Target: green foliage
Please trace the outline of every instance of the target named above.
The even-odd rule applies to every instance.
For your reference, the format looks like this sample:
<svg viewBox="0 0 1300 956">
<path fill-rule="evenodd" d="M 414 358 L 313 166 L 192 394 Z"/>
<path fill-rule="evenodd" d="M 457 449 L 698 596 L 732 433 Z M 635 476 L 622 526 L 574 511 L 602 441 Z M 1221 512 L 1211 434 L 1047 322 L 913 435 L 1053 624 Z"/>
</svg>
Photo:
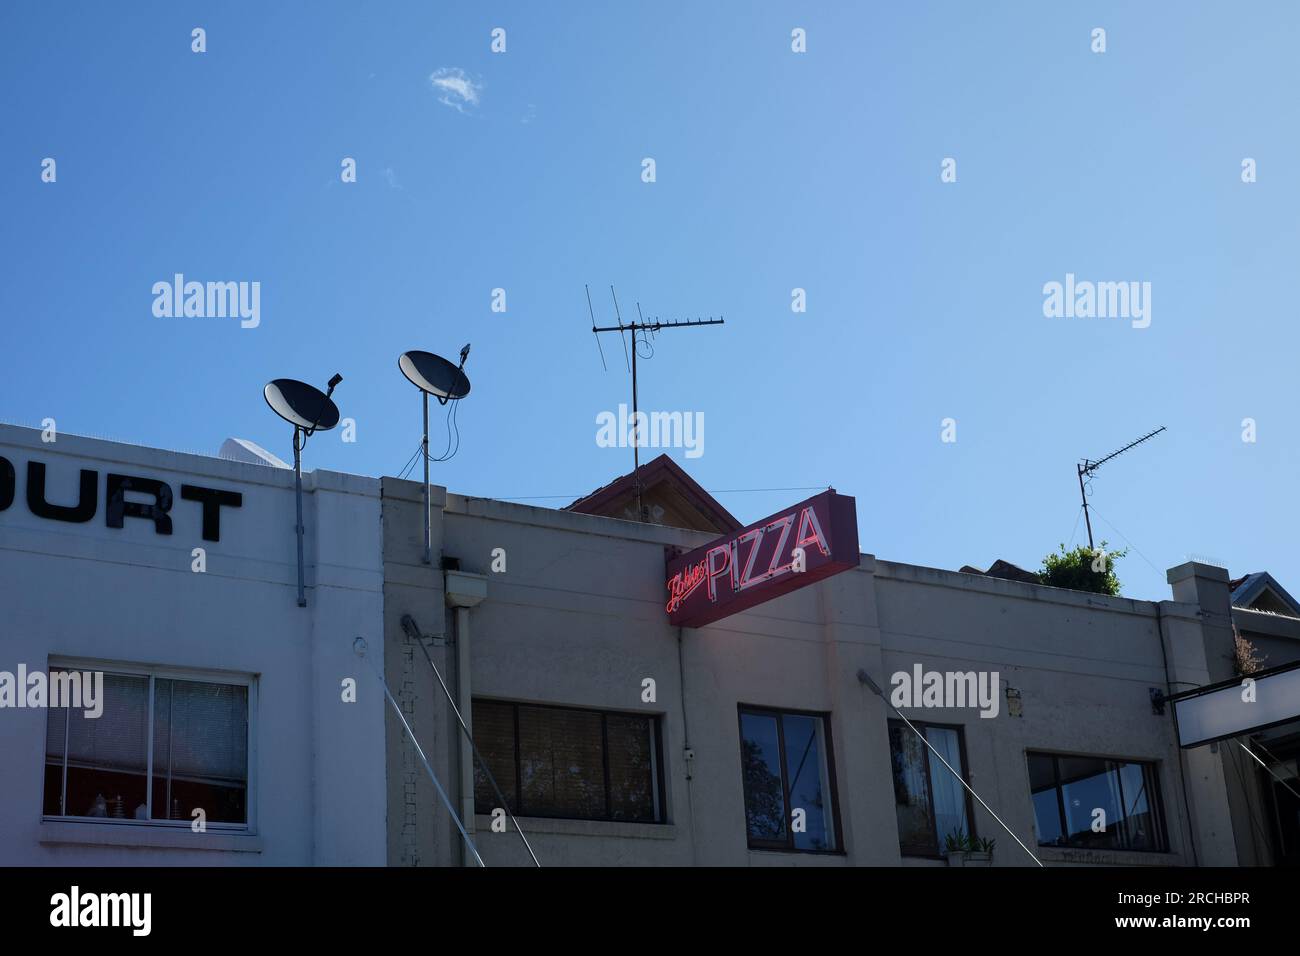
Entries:
<svg viewBox="0 0 1300 956">
<path fill-rule="evenodd" d="M 988 838 L 979 839 L 960 830 L 954 829 L 945 837 L 945 849 L 947 853 L 958 852 L 965 852 L 972 853 L 979 852 L 991 854 L 995 847 L 996 841 Z"/>
<path fill-rule="evenodd" d="M 1126 556 L 1127 550 L 1107 551 L 1107 541 L 1101 541 L 1100 548 L 1095 551 L 1082 545 L 1067 553 L 1064 544 L 1060 544 L 1060 554 L 1048 554 L 1043 561 L 1043 569 L 1038 573 L 1042 584 L 1054 587 L 1115 596 L 1119 594 L 1121 585 L 1114 571 L 1115 561 Z"/>
</svg>

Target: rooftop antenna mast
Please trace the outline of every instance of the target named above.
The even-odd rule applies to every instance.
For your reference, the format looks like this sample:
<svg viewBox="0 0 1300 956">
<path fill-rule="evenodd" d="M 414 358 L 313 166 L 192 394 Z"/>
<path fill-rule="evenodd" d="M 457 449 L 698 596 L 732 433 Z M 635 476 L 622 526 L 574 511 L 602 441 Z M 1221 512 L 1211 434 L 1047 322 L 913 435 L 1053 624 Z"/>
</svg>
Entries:
<svg viewBox="0 0 1300 956">
<path fill-rule="evenodd" d="M 625 359 L 627 364 L 627 343 L 623 336 L 626 331 L 632 334 L 630 370 L 632 375 L 634 476 L 634 483 L 638 521 L 646 522 L 647 516 L 642 500 L 642 487 L 639 474 L 639 400 L 637 374 L 638 340 L 650 348 L 650 354 L 644 357 L 648 359 L 654 354 L 649 336 L 669 328 L 686 328 L 725 324 L 724 318 L 693 319 L 664 321 L 656 317 L 648 322 L 642 314 L 639 301 L 637 305 L 638 319 L 625 324 L 622 320 L 614 288 L 611 284 L 610 289 L 618 324 L 614 326 L 598 327 L 592 309 L 589 287 L 585 286 L 593 330 L 601 354 L 602 366 L 606 368 L 599 338 L 600 333 L 618 332 L 624 345 Z"/>
<path fill-rule="evenodd" d="M 1084 481 L 1086 476 L 1089 480 L 1101 465 L 1166 430 L 1166 426 L 1162 426 L 1097 461 L 1091 461 L 1086 458 L 1076 466 L 1085 520 L 1087 527 L 1090 551 L 1095 550 Z"/>
</svg>

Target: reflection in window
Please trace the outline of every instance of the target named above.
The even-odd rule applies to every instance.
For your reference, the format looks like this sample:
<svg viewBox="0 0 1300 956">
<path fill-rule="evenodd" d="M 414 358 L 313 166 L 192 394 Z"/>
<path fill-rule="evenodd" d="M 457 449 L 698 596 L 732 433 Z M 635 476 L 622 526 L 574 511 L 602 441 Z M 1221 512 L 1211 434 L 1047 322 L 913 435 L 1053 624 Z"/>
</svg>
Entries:
<svg viewBox="0 0 1300 956">
<path fill-rule="evenodd" d="M 81 709 L 51 708 L 47 716 L 46 768 L 43 807 L 44 815 L 143 821 L 193 820 L 193 810 L 202 809 L 208 823 L 247 824 L 249 687 L 245 685 L 169 679 L 142 674 L 104 673 L 102 714 L 94 719 Z M 153 744 L 151 776 L 149 746 L 151 721 Z"/>
<path fill-rule="evenodd" d="M 930 751 L 926 740 L 958 774 L 965 774 L 960 734 L 957 728 L 912 722 L 925 737 L 923 742 L 903 721 L 889 721 L 889 728 L 892 771 L 901 850 L 904 854 L 933 856 L 943 854 L 947 835 L 955 833 L 971 835 L 968 800 L 964 788 Z"/>
<path fill-rule="evenodd" d="M 1164 852 L 1167 844 L 1154 764 L 1118 761 L 1102 758 L 1028 753 L 1028 764 L 1039 844 L 1097 849 L 1120 849 Z"/>
<path fill-rule="evenodd" d="M 750 846 L 827 852 L 836 848 L 831 779 L 824 717 L 817 715 L 747 709 L 740 710 L 740 743 L 747 832 Z"/>
<path fill-rule="evenodd" d="M 657 717 L 484 700 L 473 701 L 472 726 L 475 744 L 514 814 L 575 819 L 663 822 Z M 482 765 L 475 761 L 475 812 L 489 814 L 501 804 Z"/>
</svg>

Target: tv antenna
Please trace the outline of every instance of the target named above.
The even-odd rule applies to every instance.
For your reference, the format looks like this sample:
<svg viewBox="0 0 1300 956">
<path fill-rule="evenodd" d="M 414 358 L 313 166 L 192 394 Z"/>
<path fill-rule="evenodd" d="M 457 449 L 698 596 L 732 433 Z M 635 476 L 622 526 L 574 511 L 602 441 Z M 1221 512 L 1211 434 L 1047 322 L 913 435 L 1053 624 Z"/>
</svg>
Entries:
<svg viewBox="0 0 1300 956">
<path fill-rule="evenodd" d="M 646 522 L 646 514 L 642 501 L 642 489 L 639 473 L 639 425 L 637 365 L 639 346 L 644 345 L 650 350 L 645 359 L 651 358 L 655 352 L 650 339 L 664 329 L 685 328 L 725 324 L 724 318 L 692 319 L 663 321 L 656 317 L 648 322 L 642 314 L 639 301 L 637 305 L 638 320 L 623 324 L 614 288 L 611 284 L 610 289 L 618 324 L 614 326 L 597 327 L 589 287 L 585 286 L 590 315 L 592 319 L 592 331 L 596 339 L 602 362 L 602 367 L 607 371 L 599 337 L 601 333 L 618 332 L 623 343 L 627 365 L 627 341 L 622 334 L 630 331 L 632 338 L 630 369 L 632 377 L 634 474 L 634 483 L 638 521 Z"/>
<path fill-rule="evenodd" d="M 340 411 L 330 397 L 334 389 L 343 379 L 337 372 L 327 383 L 327 392 L 323 393 L 311 385 L 291 379 L 276 379 L 264 386 L 264 398 L 275 413 L 295 426 L 293 439 L 296 507 L 297 567 L 297 603 L 299 607 L 306 607 L 304 576 L 301 453 L 307 438 L 319 430 L 330 430 L 339 423 Z"/>
<path fill-rule="evenodd" d="M 424 462 L 423 482 L 424 542 L 423 564 L 431 564 L 431 524 L 429 500 L 429 395 L 433 396 L 443 405 L 459 400 L 470 392 L 470 382 L 462 370 L 471 349 L 468 343 L 460 352 L 460 366 L 454 366 L 450 361 L 432 353 L 417 351 L 404 352 L 399 358 L 399 368 L 405 377 L 423 393 L 423 433 L 421 452 Z M 453 406 L 452 413 L 458 406 Z"/>
<path fill-rule="evenodd" d="M 1097 461 L 1091 461 L 1086 458 L 1076 466 L 1089 542 L 1089 551 L 1094 550 L 1093 537 L 1088 510 L 1087 494 L 1084 483 L 1085 475 L 1089 480 L 1101 465 L 1166 430 L 1166 426 L 1162 426 Z"/>
</svg>

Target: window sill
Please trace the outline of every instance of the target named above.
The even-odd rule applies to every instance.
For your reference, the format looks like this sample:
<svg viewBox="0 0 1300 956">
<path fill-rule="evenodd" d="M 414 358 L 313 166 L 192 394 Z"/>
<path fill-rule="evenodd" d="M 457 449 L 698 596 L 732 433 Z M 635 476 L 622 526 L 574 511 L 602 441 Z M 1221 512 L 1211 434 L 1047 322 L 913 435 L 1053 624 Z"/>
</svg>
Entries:
<svg viewBox="0 0 1300 956">
<path fill-rule="evenodd" d="M 41 820 L 39 842 L 48 845 L 66 845 L 140 847 L 235 852 L 261 852 L 263 848 L 261 836 L 241 831 L 208 830 L 204 833 L 196 833 L 188 828 L 151 826 L 125 823 L 106 824 L 55 820 Z"/>
<path fill-rule="evenodd" d="M 781 866 L 785 865 L 806 866 L 847 866 L 847 853 L 842 850 L 825 851 L 755 847 L 748 847 L 750 865 L 765 866 Z"/>
<path fill-rule="evenodd" d="M 844 849 L 822 850 L 786 847 L 755 845 L 748 845 L 747 849 L 750 853 L 791 855 L 821 857 L 846 857 L 848 853 Z"/>
<path fill-rule="evenodd" d="M 672 840 L 677 838 L 677 827 L 673 824 L 628 823 L 616 821 L 585 820 L 539 817 L 519 817 L 525 835 L 546 834 L 616 838 Z M 491 833 L 492 816 L 483 814 L 475 814 L 475 828 L 478 833 Z M 513 827 L 507 817 L 507 835 L 513 831 Z"/>
<path fill-rule="evenodd" d="M 1037 855 L 1045 862 L 1088 865 L 1167 867 L 1176 863 L 1179 856 L 1171 851 L 1143 851 L 1112 849 L 1089 849 L 1041 845 L 1037 848 Z"/>
</svg>

